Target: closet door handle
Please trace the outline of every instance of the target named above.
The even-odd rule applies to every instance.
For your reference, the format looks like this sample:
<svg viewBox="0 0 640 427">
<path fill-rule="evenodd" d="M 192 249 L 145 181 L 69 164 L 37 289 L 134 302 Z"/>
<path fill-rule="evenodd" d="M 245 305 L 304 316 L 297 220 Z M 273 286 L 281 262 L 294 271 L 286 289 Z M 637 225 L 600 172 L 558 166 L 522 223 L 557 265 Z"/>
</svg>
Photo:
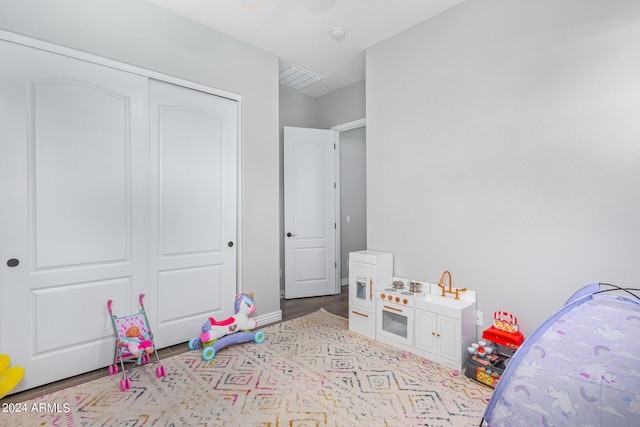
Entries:
<svg viewBox="0 0 640 427">
<path fill-rule="evenodd" d="M 13 259 L 9 259 L 6 264 L 8 265 L 6 266 L 13 268 L 18 266 L 20 262 L 18 259 L 12 258 Z"/>
<path fill-rule="evenodd" d="M 228 245 L 229 247 L 233 247 L 234 245 L 235 244 L 231 241 L 227 243 L 229 244 Z"/>
</svg>

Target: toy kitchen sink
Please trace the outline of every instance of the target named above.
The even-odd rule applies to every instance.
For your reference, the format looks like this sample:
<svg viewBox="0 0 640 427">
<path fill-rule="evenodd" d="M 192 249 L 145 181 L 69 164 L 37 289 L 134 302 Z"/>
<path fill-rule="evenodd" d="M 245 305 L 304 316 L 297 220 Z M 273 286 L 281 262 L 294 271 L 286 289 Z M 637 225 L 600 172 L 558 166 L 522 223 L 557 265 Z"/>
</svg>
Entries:
<svg viewBox="0 0 640 427">
<path fill-rule="evenodd" d="M 475 314 L 476 310 L 476 292 L 469 290 L 458 292 L 459 299 L 455 299 L 454 294 L 445 293 L 442 297 L 442 287 L 437 284 L 431 284 L 425 293 L 415 300 L 415 335 L 414 352 L 418 355 L 455 369 L 462 370 L 466 357 L 466 349 L 476 338 Z"/>
</svg>

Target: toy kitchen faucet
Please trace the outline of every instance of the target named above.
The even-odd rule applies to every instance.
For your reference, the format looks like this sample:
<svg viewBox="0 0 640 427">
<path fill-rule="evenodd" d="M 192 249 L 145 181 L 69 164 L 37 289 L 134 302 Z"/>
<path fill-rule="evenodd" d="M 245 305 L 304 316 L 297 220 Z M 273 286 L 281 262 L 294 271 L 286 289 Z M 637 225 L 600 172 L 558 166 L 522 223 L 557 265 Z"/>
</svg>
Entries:
<svg viewBox="0 0 640 427">
<path fill-rule="evenodd" d="M 465 288 L 458 288 L 452 289 L 452 279 L 450 271 L 444 271 L 438 284 L 438 285 L 442 290 L 441 296 L 445 298 L 447 293 L 455 294 L 455 299 L 459 301 L 459 292 L 464 292 L 468 290 Z M 449 279 L 449 285 L 447 290 L 444 285 L 444 284 L 446 275 Z"/>
</svg>

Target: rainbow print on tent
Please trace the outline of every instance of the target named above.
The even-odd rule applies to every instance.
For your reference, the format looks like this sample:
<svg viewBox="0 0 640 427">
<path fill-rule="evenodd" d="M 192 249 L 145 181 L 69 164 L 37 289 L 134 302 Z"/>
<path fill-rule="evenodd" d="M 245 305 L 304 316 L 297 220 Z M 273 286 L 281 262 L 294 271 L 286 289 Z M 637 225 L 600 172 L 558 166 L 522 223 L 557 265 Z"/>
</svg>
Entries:
<svg viewBox="0 0 640 427">
<path fill-rule="evenodd" d="M 598 399 L 594 396 L 589 395 L 585 388 L 586 387 L 580 387 L 580 394 L 582 398 L 586 401 L 590 403 L 593 403 L 597 401 Z"/>
</svg>

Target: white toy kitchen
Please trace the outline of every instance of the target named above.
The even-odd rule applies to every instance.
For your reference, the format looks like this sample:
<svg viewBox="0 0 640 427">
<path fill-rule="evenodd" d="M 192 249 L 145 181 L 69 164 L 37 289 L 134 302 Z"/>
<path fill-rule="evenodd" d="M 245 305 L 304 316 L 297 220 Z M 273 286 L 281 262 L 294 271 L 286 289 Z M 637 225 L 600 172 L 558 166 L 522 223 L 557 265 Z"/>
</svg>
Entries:
<svg viewBox="0 0 640 427">
<path fill-rule="evenodd" d="M 475 315 L 476 311 L 476 292 L 464 288 L 455 288 L 452 283 L 450 272 L 444 271 L 439 283 L 434 283 L 391 276 L 387 271 L 388 263 L 393 261 L 392 254 L 375 251 L 350 252 L 350 305 L 349 324 L 350 330 L 387 344 L 412 352 L 418 355 L 454 369 L 462 370 L 466 356 L 466 350 L 476 339 Z M 363 256 L 367 257 L 368 263 L 362 266 Z M 378 270 L 384 270 L 384 275 L 376 274 Z M 382 269 L 375 263 L 382 260 Z"/>
</svg>

